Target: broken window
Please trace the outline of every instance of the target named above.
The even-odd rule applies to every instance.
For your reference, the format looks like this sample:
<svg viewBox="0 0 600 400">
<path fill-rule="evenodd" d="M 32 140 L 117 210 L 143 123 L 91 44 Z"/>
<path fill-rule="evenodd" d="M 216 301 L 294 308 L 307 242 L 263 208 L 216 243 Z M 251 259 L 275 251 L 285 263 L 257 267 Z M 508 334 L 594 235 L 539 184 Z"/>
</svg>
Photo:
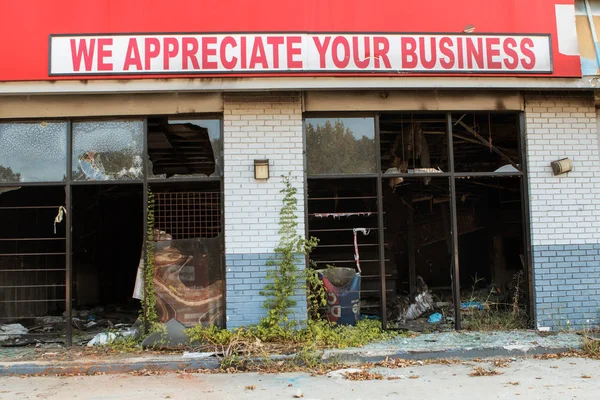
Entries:
<svg viewBox="0 0 600 400">
<path fill-rule="evenodd" d="M 380 128 L 381 158 L 382 172 L 387 174 L 426 173 L 448 172 L 448 148 L 446 118 L 444 114 L 383 114 L 379 118 Z"/>
<path fill-rule="evenodd" d="M 454 161 L 454 172 L 493 172 L 504 173 L 520 171 L 519 124 L 518 114 L 514 113 L 493 114 L 489 113 L 468 114 L 464 113 L 454 113 L 452 117 L 452 126 Z"/>
<path fill-rule="evenodd" d="M 420 306 L 428 308 L 422 311 L 431 311 L 434 307 L 429 293 L 435 293 L 438 299 L 448 299 L 452 297 L 451 281 L 450 276 L 452 251 L 450 201 L 449 181 L 447 177 L 434 177 L 430 178 L 404 178 L 401 183 L 395 182 L 392 177 L 384 186 L 383 193 L 385 236 L 385 248 L 390 253 L 387 269 L 391 271 L 392 279 L 385 283 L 390 290 L 387 300 L 387 318 L 391 326 L 404 329 L 421 330 L 418 323 L 414 323 L 421 315 L 409 309 L 411 302 L 418 294 L 425 294 L 426 304 Z M 418 282 L 424 282 L 429 290 L 425 293 L 418 292 L 424 288 Z"/>
<path fill-rule="evenodd" d="M 73 302 L 74 326 L 81 331 L 93 331 L 98 328 L 105 329 L 106 319 L 119 323 L 132 324 L 139 314 L 139 302 L 131 298 L 144 241 L 143 235 L 144 231 L 143 188 L 141 183 L 116 185 L 108 184 L 76 185 L 72 186 L 72 196 Z M 90 315 L 94 318 L 95 324 L 86 327 Z"/>
<path fill-rule="evenodd" d="M 321 118 L 307 118 L 305 123 L 307 162 L 308 175 L 354 174 L 375 173 L 376 169 L 375 134 L 374 118 L 341 118 L 337 119 Z"/>
<path fill-rule="evenodd" d="M 66 294 L 65 289 L 66 230 L 64 222 L 60 223 L 54 221 L 65 205 L 65 190 L 63 186 L 31 187 L 0 188 L 0 221 L 2 221 L 0 232 L 0 324 L 4 323 L 19 322 L 28 327 L 37 327 L 37 333 L 41 332 L 41 327 L 33 320 L 40 316 L 58 316 L 59 322 L 65 307 Z M 0 341 L 7 338 L 0 337 Z"/>
<path fill-rule="evenodd" d="M 477 326 L 478 311 L 497 313 L 512 324 L 509 329 L 525 326 L 528 297 L 526 239 L 523 234 L 524 219 L 520 138 L 520 117 L 518 113 L 381 113 L 379 117 L 379 154 L 375 154 L 375 146 L 360 148 L 371 155 L 356 156 L 356 133 L 367 128 L 355 121 L 372 121 L 368 118 L 306 118 L 308 188 L 308 234 L 321 240 L 310 256 L 319 269 L 327 265 L 345 268 L 358 268 L 352 234 L 358 232 L 357 243 L 362 274 L 360 284 L 360 314 L 385 319 L 394 326 L 416 330 L 425 330 L 429 314 L 437 313 L 435 320 L 460 328 L 461 308 L 466 327 Z M 369 166 L 381 164 L 381 172 L 377 174 L 362 164 L 365 159 Z M 344 177 L 343 173 L 364 173 L 365 177 Z M 361 228 L 365 228 L 370 235 L 360 236 Z M 386 301 L 381 301 L 384 284 Z M 341 174 L 330 180 L 327 174 Z M 450 129 L 453 141 L 450 147 Z"/>
<path fill-rule="evenodd" d="M 193 177 L 201 177 L 209 176 L 214 177 L 222 176 L 223 172 L 222 154 L 223 148 L 223 142 L 221 132 L 221 121 L 217 119 L 179 119 L 153 118 L 148 121 L 148 136 L 149 178 Z"/>
<path fill-rule="evenodd" d="M 355 294 L 355 300 L 361 302 L 360 312 L 364 314 L 377 315 L 381 305 L 379 240 L 377 196 L 377 178 L 366 178 L 308 179 L 308 225 L 309 235 L 319 239 L 319 244 L 310 254 L 311 260 L 318 270 L 334 267 L 346 269 L 352 272 L 360 272 L 361 277 L 360 287 L 351 289 L 360 292 Z"/>
<path fill-rule="evenodd" d="M 154 281 L 156 289 L 158 317 L 163 323 L 174 318 L 186 326 L 201 324 L 225 327 L 225 310 L 222 220 L 220 182 L 204 182 L 200 185 L 172 184 L 153 185 L 155 200 L 155 272 Z"/>
<path fill-rule="evenodd" d="M 64 122 L 42 122 L 0 123 L 0 182 L 35 182 L 64 181 L 66 177 L 68 123 Z"/>
<path fill-rule="evenodd" d="M 469 327 L 477 316 L 474 309 L 480 307 L 497 312 L 508 312 L 515 320 L 526 319 L 528 300 L 526 261 L 523 232 L 522 187 L 521 177 L 471 177 L 456 179 L 456 193 L 458 244 L 460 271 L 461 297 L 464 310 L 463 317 L 465 326 Z M 475 304 L 466 305 L 469 301 Z"/>
<path fill-rule="evenodd" d="M 73 180 L 80 181 L 132 180 L 143 179 L 143 145 L 144 125 L 143 121 L 135 121 L 104 121 L 74 122 L 72 126 L 73 134 Z"/>
</svg>

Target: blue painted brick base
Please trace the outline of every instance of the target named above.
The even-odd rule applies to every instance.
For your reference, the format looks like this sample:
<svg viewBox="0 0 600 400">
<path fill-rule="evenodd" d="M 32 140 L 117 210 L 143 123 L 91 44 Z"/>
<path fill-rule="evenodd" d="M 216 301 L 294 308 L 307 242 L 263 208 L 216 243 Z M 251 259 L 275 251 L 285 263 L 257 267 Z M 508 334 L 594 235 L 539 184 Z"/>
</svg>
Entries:
<svg viewBox="0 0 600 400">
<path fill-rule="evenodd" d="M 268 268 L 266 264 L 275 254 L 226 254 L 226 298 L 227 328 L 233 328 L 255 324 L 267 314 L 263 306 L 265 298 L 259 294 L 267 282 L 266 277 Z M 306 297 L 303 291 L 299 290 L 297 295 L 293 297 L 297 304 L 289 318 L 303 323 L 307 317 Z M 298 268 L 304 268 L 303 259 L 298 259 Z"/>
<path fill-rule="evenodd" d="M 598 326 L 600 322 L 600 244 L 588 245 L 541 245 L 533 247 L 533 251 L 536 319 L 538 327 L 548 327 L 554 330 L 570 328 L 577 329 L 587 326 Z"/>
</svg>

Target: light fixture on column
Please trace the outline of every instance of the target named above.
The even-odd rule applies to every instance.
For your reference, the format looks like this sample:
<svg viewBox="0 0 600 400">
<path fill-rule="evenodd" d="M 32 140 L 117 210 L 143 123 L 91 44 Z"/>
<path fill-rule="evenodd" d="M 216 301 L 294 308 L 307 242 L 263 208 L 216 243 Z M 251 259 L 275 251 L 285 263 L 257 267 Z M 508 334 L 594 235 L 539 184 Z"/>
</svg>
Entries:
<svg viewBox="0 0 600 400">
<path fill-rule="evenodd" d="M 254 178 L 257 180 L 265 180 L 269 179 L 269 160 L 254 160 Z"/>
<path fill-rule="evenodd" d="M 572 171 L 573 167 L 572 161 L 568 158 L 565 158 L 551 162 L 551 166 L 553 173 L 555 176 L 567 173 L 571 171 Z"/>
</svg>

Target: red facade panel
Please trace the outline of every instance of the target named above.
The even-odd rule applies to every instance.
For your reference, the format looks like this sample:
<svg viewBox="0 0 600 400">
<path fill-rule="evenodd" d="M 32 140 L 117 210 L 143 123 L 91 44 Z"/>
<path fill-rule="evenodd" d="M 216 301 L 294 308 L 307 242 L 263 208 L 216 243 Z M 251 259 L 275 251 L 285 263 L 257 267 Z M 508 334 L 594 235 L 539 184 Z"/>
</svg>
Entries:
<svg viewBox="0 0 600 400">
<path fill-rule="evenodd" d="M 0 65 L 0 81 L 158 77 L 240 76 L 301 75 L 319 76 L 354 75 L 481 75 L 581 77 L 579 55 L 559 53 L 556 5 L 573 5 L 573 0 L 468 0 L 415 2 L 346 0 L 305 0 L 301 1 L 261 0 L 252 1 L 226 0 L 170 0 L 94 0 L 85 2 L 74 0 L 24 0 L 17 2 L 4 2 L 0 6 L 0 51 L 3 56 Z M 459 68 L 459 57 L 467 64 Z M 242 40 L 247 40 L 247 49 L 242 47 Z M 327 41 L 326 52 L 320 52 Z M 274 44 L 279 43 L 276 55 Z"/>
</svg>

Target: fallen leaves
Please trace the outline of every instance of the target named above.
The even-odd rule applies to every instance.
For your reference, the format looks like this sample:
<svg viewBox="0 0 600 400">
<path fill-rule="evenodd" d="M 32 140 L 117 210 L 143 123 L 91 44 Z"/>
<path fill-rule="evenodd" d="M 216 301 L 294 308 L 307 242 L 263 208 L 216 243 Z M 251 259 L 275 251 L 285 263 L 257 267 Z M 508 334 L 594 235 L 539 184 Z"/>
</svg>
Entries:
<svg viewBox="0 0 600 400">
<path fill-rule="evenodd" d="M 494 376 L 503 374 L 503 373 L 494 369 L 486 369 L 482 367 L 478 366 L 479 367 L 474 367 L 471 373 L 469 373 L 469 376 L 473 377 L 488 376 Z"/>
<path fill-rule="evenodd" d="M 512 360 L 508 359 L 494 359 L 496 360 L 492 360 L 492 364 L 494 367 L 501 368 L 505 368 L 509 367 Z"/>
<path fill-rule="evenodd" d="M 593 377 L 589 375 L 582 375 L 581 378 L 585 379 L 589 379 Z"/>
<path fill-rule="evenodd" d="M 582 353 L 584 352 L 576 351 L 568 351 L 566 352 L 558 353 L 533 355 L 533 359 L 548 360 L 552 359 L 573 358 L 582 358 L 580 357 L 586 358 L 585 354 Z"/>
<path fill-rule="evenodd" d="M 167 374 L 167 372 L 166 371 L 156 370 L 145 369 L 141 369 L 141 370 L 132 371 L 128 374 L 135 376 L 158 376 Z"/>
<path fill-rule="evenodd" d="M 378 380 L 383 380 L 383 376 L 381 374 L 369 372 L 368 370 L 360 370 L 362 371 L 354 372 L 346 372 L 344 375 L 346 379 L 354 381 Z"/>
</svg>

